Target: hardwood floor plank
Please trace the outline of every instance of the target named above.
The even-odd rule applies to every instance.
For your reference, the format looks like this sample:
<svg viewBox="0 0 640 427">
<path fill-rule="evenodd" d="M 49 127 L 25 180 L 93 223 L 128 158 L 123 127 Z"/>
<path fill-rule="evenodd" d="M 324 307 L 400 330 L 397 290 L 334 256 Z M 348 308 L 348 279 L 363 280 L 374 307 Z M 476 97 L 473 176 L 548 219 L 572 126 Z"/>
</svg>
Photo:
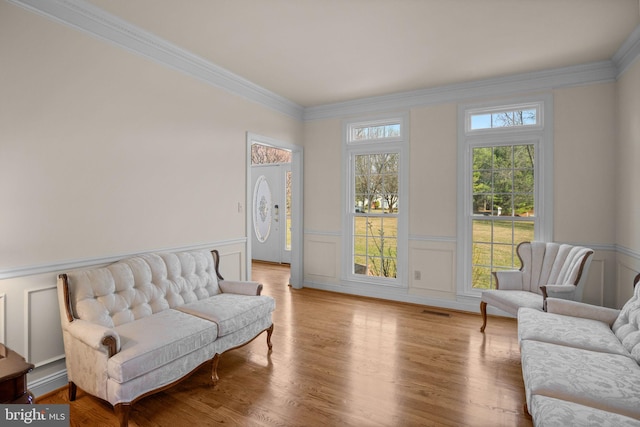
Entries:
<svg viewBox="0 0 640 427">
<path fill-rule="evenodd" d="M 531 418 L 523 412 L 524 393 L 515 319 L 492 318 L 485 334 L 479 333 L 480 315 L 308 289 L 295 290 L 286 285 L 290 273 L 286 266 L 254 263 L 253 279 L 264 283 L 263 294 L 274 296 L 277 303 L 274 319 L 273 352 L 268 354 L 265 333 L 246 346 L 223 355 L 218 366 L 220 381 L 215 388 L 211 386 L 209 364 L 172 389 L 146 398 L 134 405 L 130 419 L 130 426 L 152 427 L 203 426 L 222 424 L 233 426 L 487 426 L 532 426 Z M 117 420 L 110 406 L 78 390 L 78 400 L 71 403 L 71 426 L 95 425 L 117 426 Z M 39 399 L 37 403 L 68 403 L 66 388 Z"/>
</svg>

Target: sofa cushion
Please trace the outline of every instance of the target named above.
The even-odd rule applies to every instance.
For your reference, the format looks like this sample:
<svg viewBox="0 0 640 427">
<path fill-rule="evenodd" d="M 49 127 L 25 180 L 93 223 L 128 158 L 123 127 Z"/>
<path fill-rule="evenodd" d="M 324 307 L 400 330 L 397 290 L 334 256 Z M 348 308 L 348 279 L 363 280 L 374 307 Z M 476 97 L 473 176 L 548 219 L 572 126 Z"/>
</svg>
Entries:
<svg viewBox="0 0 640 427">
<path fill-rule="evenodd" d="M 515 316 L 519 307 L 527 307 L 535 309 L 542 310 L 543 306 L 543 299 L 542 295 L 528 291 L 508 290 L 486 290 L 482 292 L 482 300 L 488 304 L 500 309 Z"/>
<path fill-rule="evenodd" d="M 630 356 L 629 352 L 623 346 L 610 328 L 608 324 L 596 320 L 567 316 L 539 311 L 529 308 L 521 308 L 518 312 L 518 340 L 533 340 L 602 352 Z"/>
<path fill-rule="evenodd" d="M 176 308 L 176 309 L 194 316 L 214 322 L 218 325 L 218 336 L 222 337 L 239 330 L 265 316 L 269 316 L 271 312 L 275 309 L 275 300 L 269 296 L 251 296 L 223 293 L 210 298 L 186 304 Z"/>
<path fill-rule="evenodd" d="M 525 339 L 521 344 L 522 367 L 527 403 L 532 406 L 532 396 L 539 395 L 565 400 L 634 418 L 640 418 L 640 366 L 631 358 L 615 354 L 603 353 Z"/>
<path fill-rule="evenodd" d="M 115 328 L 120 337 L 121 347 L 120 351 L 109 359 L 107 368 L 109 377 L 120 384 L 135 378 L 146 374 L 162 366 L 201 348 L 211 344 L 216 340 L 218 329 L 216 324 L 178 311 L 169 309 L 141 319 L 121 325 Z"/>
<path fill-rule="evenodd" d="M 628 417 L 618 414 L 582 405 L 576 403 L 538 395 L 534 395 L 529 409 L 536 427 L 580 426 L 607 427 L 640 427 L 640 420 Z"/>
<path fill-rule="evenodd" d="M 640 363 L 640 284 L 636 284 L 633 296 L 625 303 L 612 327 L 615 334 L 639 365 Z"/>
</svg>

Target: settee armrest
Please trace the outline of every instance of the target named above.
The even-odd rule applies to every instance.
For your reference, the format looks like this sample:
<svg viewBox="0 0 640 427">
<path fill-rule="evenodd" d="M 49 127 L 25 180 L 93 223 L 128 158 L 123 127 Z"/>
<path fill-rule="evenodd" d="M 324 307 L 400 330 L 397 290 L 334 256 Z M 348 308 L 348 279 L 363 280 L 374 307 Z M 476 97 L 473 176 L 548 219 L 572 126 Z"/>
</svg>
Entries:
<svg viewBox="0 0 640 427">
<path fill-rule="evenodd" d="M 547 298 L 546 301 L 548 313 L 552 313 L 601 321 L 606 323 L 610 326 L 614 323 L 620 312 L 620 310 L 588 304 L 580 302 L 555 298 Z"/>
<path fill-rule="evenodd" d="M 227 293 L 245 295 L 260 295 L 263 287 L 261 283 L 250 281 L 242 281 L 223 280 L 219 281 L 220 288 L 223 293 Z"/>
<path fill-rule="evenodd" d="M 492 272 L 496 280 L 496 288 L 502 290 L 523 290 L 522 273 L 520 270 L 504 270 L 502 271 L 498 271 Z"/>
<path fill-rule="evenodd" d="M 66 325 L 65 329 L 73 338 L 78 340 L 90 347 L 99 351 L 103 351 L 110 357 L 117 353 L 120 349 L 121 344 L 119 334 L 114 330 L 110 328 L 80 319 L 76 319 Z"/>
</svg>

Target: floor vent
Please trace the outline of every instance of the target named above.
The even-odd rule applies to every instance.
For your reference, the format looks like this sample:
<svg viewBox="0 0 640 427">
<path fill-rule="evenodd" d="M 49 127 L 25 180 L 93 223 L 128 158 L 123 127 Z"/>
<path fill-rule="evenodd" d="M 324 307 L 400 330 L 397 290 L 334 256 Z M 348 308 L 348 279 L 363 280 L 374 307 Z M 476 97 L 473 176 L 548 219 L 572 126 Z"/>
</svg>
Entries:
<svg viewBox="0 0 640 427">
<path fill-rule="evenodd" d="M 451 314 L 449 313 L 445 313 L 436 311 L 428 310 L 423 310 L 422 314 L 427 314 L 440 316 L 447 317 L 451 317 Z"/>
</svg>

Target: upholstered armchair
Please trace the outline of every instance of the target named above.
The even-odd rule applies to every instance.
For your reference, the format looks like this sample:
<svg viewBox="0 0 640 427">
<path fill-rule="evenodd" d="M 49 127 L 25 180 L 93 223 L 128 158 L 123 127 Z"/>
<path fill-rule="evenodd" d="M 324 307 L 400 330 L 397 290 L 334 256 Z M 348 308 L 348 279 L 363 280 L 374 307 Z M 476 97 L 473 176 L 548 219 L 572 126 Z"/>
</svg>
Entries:
<svg viewBox="0 0 640 427">
<path fill-rule="evenodd" d="M 480 332 L 484 332 L 487 321 L 486 306 L 490 305 L 516 316 L 520 307 L 528 307 L 544 311 L 546 298 L 551 297 L 577 301 L 581 301 L 583 290 L 592 258 L 593 250 L 585 247 L 564 244 L 532 241 L 520 243 L 517 247 L 517 253 L 521 263 L 521 269 L 515 270 L 494 271 L 492 275 L 495 279 L 496 289 L 483 291 L 480 306 L 483 322 Z"/>
</svg>

